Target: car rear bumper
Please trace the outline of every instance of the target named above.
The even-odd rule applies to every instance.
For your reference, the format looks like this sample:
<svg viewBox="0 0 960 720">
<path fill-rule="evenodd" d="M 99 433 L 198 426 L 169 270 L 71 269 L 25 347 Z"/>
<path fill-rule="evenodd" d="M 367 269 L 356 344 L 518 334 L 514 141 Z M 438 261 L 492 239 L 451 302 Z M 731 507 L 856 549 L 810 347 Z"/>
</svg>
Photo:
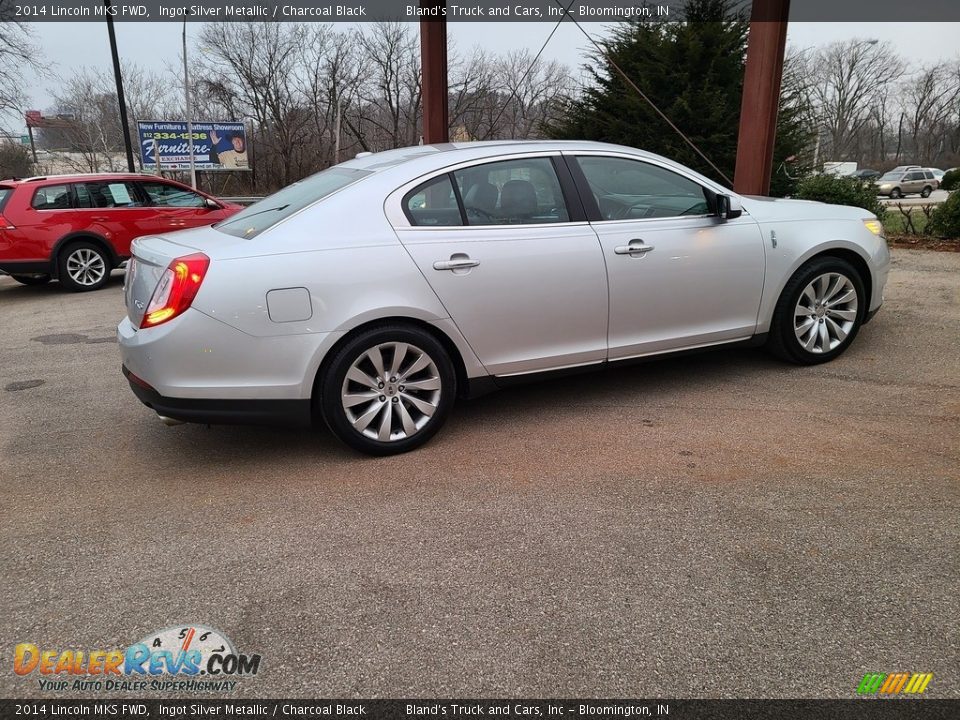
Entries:
<svg viewBox="0 0 960 720">
<path fill-rule="evenodd" d="M 184 422 L 207 424 L 308 426 L 312 423 L 311 401 L 305 400 L 227 399 L 177 398 L 165 397 L 131 372 L 126 366 L 122 366 L 122 372 L 127 379 L 133 392 L 141 402 L 161 416 Z"/>
</svg>

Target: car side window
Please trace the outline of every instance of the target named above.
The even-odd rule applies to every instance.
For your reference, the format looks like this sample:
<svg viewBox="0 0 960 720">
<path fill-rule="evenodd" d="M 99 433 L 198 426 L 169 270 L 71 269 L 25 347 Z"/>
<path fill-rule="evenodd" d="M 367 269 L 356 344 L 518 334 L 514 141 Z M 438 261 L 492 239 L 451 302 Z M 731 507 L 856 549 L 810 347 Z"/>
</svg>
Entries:
<svg viewBox="0 0 960 720">
<path fill-rule="evenodd" d="M 916 181 L 924 179 L 922 172 L 910 172 L 905 179 L 908 181 Z"/>
<path fill-rule="evenodd" d="M 498 225 L 515 225 L 569 222 L 570 217 L 556 172 L 551 159 L 542 157 L 493 162 L 462 169 L 453 172 L 461 196 L 468 225 L 475 226 Z"/>
<path fill-rule="evenodd" d="M 697 183 L 669 170 L 644 162 L 630 159 L 598 156 L 580 156 L 576 159 L 596 200 L 603 220 L 620 220 L 705 215 L 711 213 L 704 188 Z"/>
<path fill-rule="evenodd" d="M 170 184 L 158 182 L 143 182 L 139 184 L 146 193 L 152 206 L 167 207 L 177 207 L 200 208 L 205 206 L 206 198 L 195 192 Z"/>
<path fill-rule="evenodd" d="M 462 218 L 456 196 L 449 174 L 445 174 L 427 181 L 415 188 L 404 197 L 403 209 L 412 226 L 432 227 L 462 226 Z"/>
<path fill-rule="evenodd" d="M 54 185 L 38 188 L 34 194 L 31 203 L 32 208 L 38 210 L 48 210 L 67 209 L 71 207 L 71 204 L 68 186 L 65 184 L 61 185 Z"/>
<path fill-rule="evenodd" d="M 101 181 L 97 182 L 76 183 L 73 187 L 76 198 L 76 208 L 108 208 L 137 207 L 142 206 L 133 183 L 121 181 L 112 182 Z"/>
</svg>

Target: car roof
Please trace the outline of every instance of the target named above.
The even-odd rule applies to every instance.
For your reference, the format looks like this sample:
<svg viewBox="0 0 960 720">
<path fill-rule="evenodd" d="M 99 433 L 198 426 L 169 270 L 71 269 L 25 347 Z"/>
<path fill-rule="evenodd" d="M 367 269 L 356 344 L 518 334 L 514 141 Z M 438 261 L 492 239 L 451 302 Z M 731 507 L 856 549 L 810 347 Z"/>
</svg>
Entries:
<svg viewBox="0 0 960 720">
<path fill-rule="evenodd" d="M 351 160 L 342 163 L 337 167 L 370 171 L 377 174 L 392 175 L 396 172 L 408 175 L 409 179 L 463 162 L 479 161 L 530 152 L 598 152 L 627 154 L 641 160 L 650 160 L 698 178 L 700 182 L 719 192 L 730 192 L 717 182 L 688 167 L 662 156 L 631 147 L 593 141 L 567 140 L 495 140 L 487 141 L 459 142 L 413 146 L 374 153 L 363 153 Z"/>
<path fill-rule="evenodd" d="M 569 150 L 627 151 L 657 159 L 666 159 L 634 148 L 593 141 L 543 140 L 494 140 L 487 141 L 455 142 L 413 146 L 373 153 L 361 153 L 353 159 L 341 164 L 345 167 L 374 170 L 401 164 L 412 159 L 446 153 L 456 153 L 457 157 L 453 162 L 475 158 L 480 159 L 503 151 L 507 153 L 516 152 L 556 151 Z"/>
<path fill-rule="evenodd" d="M 27 183 L 39 183 L 49 181 L 69 182 L 105 180 L 141 180 L 145 179 L 168 180 L 159 176 L 147 173 L 113 172 L 115 173 L 83 173 L 53 174 L 6 180 L 2 182 Z"/>
</svg>

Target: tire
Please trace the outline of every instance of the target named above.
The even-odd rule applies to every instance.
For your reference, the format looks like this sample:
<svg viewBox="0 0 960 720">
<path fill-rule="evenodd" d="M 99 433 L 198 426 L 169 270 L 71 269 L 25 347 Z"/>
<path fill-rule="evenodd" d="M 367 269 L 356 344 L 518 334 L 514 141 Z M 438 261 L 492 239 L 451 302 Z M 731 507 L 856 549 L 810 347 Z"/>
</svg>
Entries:
<svg viewBox="0 0 960 720">
<path fill-rule="evenodd" d="M 97 244 L 87 241 L 72 242 L 59 253 L 58 262 L 58 279 L 61 285 L 73 292 L 81 292 L 97 290 L 105 286 L 109 280 L 112 267 L 112 261 L 108 254 Z"/>
<path fill-rule="evenodd" d="M 442 344 L 430 334 L 413 326 L 391 324 L 366 330 L 349 339 L 335 354 L 318 380 L 320 413 L 335 436 L 352 448 L 368 455 L 383 456 L 407 452 L 424 444 L 440 429 L 449 414 L 456 396 L 456 375 L 452 361 Z M 400 382 L 407 375 L 406 385 L 417 383 L 419 387 L 412 389 Z M 374 361 L 379 358 L 382 374 Z M 402 354 L 396 367 L 398 349 Z"/>
<path fill-rule="evenodd" d="M 929 198 L 932 193 L 932 188 L 929 186 L 925 186 L 921 192 L 921 197 L 924 198 Z"/>
<path fill-rule="evenodd" d="M 768 347 L 777 357 L 798 364 L 809 365 L 827 362 L 842 354 L 856 337 L 868 309 L 869 300 L 866 296 L 863 281 L 856 269 L 845 260 L 830 256 L 822 256 L 814 259 L 799 268 L 784 287 L 775 309 L 768 339 Z M 842 302 L 836 301 L 847 296 L 853 291 L 852 299 Z M 810 313 L 801 314 L 809 307 Z"/>
<path fill-rule="evenodd" d="M 889 197 L 892 199 L 899 199 L 903 197 L 903 193 L 901 192 L 900 188 L 895 188 L 890 191 Z"/>
<path fill-rule="evenodd" d="M 28 286 L 34 286 L 45 285 L 51 281 L 51 275 L 11 275 L 10 277 L 19 283 Z"/>
</svg>

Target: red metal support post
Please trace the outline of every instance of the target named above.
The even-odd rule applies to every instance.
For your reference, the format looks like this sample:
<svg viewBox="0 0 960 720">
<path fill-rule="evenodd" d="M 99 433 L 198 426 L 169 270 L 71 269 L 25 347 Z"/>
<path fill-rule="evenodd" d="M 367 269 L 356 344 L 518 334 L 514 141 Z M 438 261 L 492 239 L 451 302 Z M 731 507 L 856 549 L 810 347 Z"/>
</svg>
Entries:
<svg viewBox="0 0 960 720">
<path fill-rule="evenodd" d="M 734 185 L 734 190 L 741 194 L 764 195 L 769 194 L 773 165 L 773 157 L 786 39 L 790 0 L 753 0 L 744 80 Z"/>
<path fill-rule="evenodd" d="M 447 34 L 446 17 L 442 14 L 446 4 L 444 0 L 420 0 L 420 6 L 424 13 L 420 22 L 422 83 L 423 141 L 426 144 L 449 142 Z"/>
</svg>

